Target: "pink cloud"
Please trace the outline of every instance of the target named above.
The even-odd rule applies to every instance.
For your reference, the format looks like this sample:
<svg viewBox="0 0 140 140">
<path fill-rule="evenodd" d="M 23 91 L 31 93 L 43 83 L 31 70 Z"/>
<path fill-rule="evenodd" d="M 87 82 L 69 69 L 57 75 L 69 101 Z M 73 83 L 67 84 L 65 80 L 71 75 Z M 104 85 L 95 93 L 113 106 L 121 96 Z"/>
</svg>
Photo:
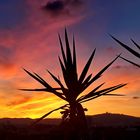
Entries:
<svg viewBox="0 0 140 140">
<path fill-rule="evenodd" d="M 41 1 L 35 0 L 33 3 L 31 0 L 27 0 L 27 5 L 26 9 L 27 15 L 26 19 L 19 25 L 13 29 L 9 30 L 2 30 L 0 34 L 0 45 L 7 49 L 8 50 L 12 49 L 13 51 L 9 60 L 4 59 L 6 58 L 1 59 L 6 61 L 4 61 L 0 65 L 1 75 L 7 75 L 11 74 L 15 72 L 19 72 L 18 70 L 16 71 L 16 69 L 18 69 L 23 66 L 25 67 L 32 68 L 37 68 L 37 70 L 40 70 L 41 65 L 37 66 L 40 62 L 42 65 L 49 63 L 51 59 L 51 61 L 56 60 L 53 54 L 57 54 L 55 53 L 58 52 L 59 47 L 56 46 L 58 46 L 57 33 L 62 27 L 72 25 L 80 21 L 80 20 L 84 17 L 79 15 L 68 17 L 64 17 L 62 16 L 55 19 L 51 17 L 50 17 L 42 11 L 41 6 L 46 2 L 48 1 Z"/>
</svg>

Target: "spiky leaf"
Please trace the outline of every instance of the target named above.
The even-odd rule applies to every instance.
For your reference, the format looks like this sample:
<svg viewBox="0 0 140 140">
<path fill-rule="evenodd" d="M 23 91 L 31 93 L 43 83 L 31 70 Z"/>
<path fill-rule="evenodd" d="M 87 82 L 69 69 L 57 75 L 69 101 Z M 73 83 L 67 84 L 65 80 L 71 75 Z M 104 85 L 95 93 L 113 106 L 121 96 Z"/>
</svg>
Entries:
<svg viewBox="0 0 140 140">
<path fill-rule="evenodd" d="M 68 68 L 69 66 L 69 65 L 73 64 L 72 63 L 71 50 L 70 49 L 68 37 L 66 29 L 65 30 L 65 39 L 66 45 L 66 49 L 67 63 Z"/>
<path fill-rule="evenodd" d="M 140 54 L 134 50 L 132 49 L 128 46 L 121 42 L 117 39 L 111 35 L 110 36 L 123 47 L 137 57 L 140 58 Z"/>
<path fill-rule="evenodd" d="M 80 101 L 80 103 L 86 102 L 99 97 L 103 95 L 106 95 L 108 93 L 120 88 L 126 85 L 127 84 L 121 84 L 108 88 L 95 92 L 94 93 L 94 94 L 89 97 L 86 98 Z"/>
<path fill-rule="evenodd" d="M 114 59 L 100 71 L 88 82 L 84 89 L 84 90 L 90 86 L 91 84 L 101 77 L 101 76 L 113 63 L 117 60 L 120 55 L 119 55 Z"/>
<path fill-rule="evenodd" d="M 48 72 L 52 77 L 60 86 L 63 91 L 65 89 L 63 85 L 59 79 L 48 70 L 47 69 Z"/>
<path fill-rule="evenodd" d="M 120 56 L 120 58 L 121 58 L 126 61 L 140 68 L 140 65 L 131 61 L 127 59 L 125 59 L 125 58 Z"/>
<path fill-rule="evenodd" d="M 93 96 L 94 96 L 94 94 L 99 88 L 105 84 L 106 83 L 103 83 L 101 84 L 95 88 L 90 92 L 86 95 L 81 98 L 78 99 L 78 101 L 80 101 L 84 99 L 89 98 Z"/>
<path fill-rule="evenodd" d="M 66 58 L 65 53 L 63 47 L 62 41 L 60 35 L 58 33 L 60 45 L 61 47 L 61 51 L 64 62 L 64 63 L 66 67 L 67 61 L 66 63 Z"/>
<path fill-rule="evenodd" d="M 139 50 L 140 48 L 140 47 L 132 38 L 131 40 L 135 45 Z"/>
<path fill-rule="evenodd" d="M 57 110 L 65 108 L 68 104 L 64 105 L 49 112 L 44 115 L 40 118 L 35 121 L 32 125 L 34 125 L 42 120 L 55 111 L 57 111 Z"/>
<path fill-rule="evenodd" d="M 79 79 L 79 83 L 82 83 L 87 73 L 93 58 L 96 50 L 95 48 L 92 54 L 86 64 L 81 74 Z"/>
<path fill-rule="evenodd" d="M 31 73 L 25 69 L 24 70 L 25 72 L 29 74 L 29 75 L 40 83 L 47 88 L 49 88 L 47 89 L 51 91 L 52 89 L 52 87 L 44 80 L 39 76 L 36 74 L 35 75 Z"/>
</svg>

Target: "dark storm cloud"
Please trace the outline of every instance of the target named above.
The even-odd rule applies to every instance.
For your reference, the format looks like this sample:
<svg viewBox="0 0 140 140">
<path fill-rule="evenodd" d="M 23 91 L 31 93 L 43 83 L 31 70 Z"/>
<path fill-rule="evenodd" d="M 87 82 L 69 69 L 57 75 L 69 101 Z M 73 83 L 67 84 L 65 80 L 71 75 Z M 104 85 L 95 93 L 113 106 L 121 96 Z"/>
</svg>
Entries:
<svg viewBox="0 0 140 140">
<path fill-rule="evenodd" d="M 55 1 L 53 2 L 49 2 L 45 5 L 47 6 L 44 6 L 44 10 L 53 11 L 60 11 L 64 9 L 64 2 L 62 1 Z"/>
<path fill-rule="evenodd" d="M 71 5 L 76 6 L 82 6 L 80 5 L 84 4 L 83 0 L 70 0 L 69 3 L 70 1 Z"/>
<path fill-rule="evenodd" d="M 46 11 L 48 13 L 54 15 L 52 16 L 65 15 L 71 15 L 75 14 L 72 12 L 80 10 L 81 6 L 83 6 L 83 0 L 57 0 L 55 1 L 49 1 L 46 5 L 42 7 L 44 11 Z"/>
</svg>

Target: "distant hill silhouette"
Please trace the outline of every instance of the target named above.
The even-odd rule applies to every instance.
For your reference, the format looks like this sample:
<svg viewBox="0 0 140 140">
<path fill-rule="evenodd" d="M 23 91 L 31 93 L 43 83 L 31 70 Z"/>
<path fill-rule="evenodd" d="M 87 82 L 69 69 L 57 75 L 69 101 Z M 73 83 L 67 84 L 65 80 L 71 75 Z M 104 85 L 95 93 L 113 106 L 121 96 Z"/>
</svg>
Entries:
<svg viewBox="0 0 140 140">
<path fill-rule="evenodd" d="M 140 126 L 140 117 L 136 117 L 127 115 L 120 114 L 104 113 L 105 114 L 100 114 L 92 116 L 89 116 L 87 117 L 90 123 L 88 124 L 95 126 Z"/>
<path fill-rule="evenodd" d="M 99 127 L 102 126 L 140 126 L 140 117 L 136 117 L 127 115 L 120 114 L 104 113 L 102 114 L 100 114 L 91 116 L 87 116 L 87 119 L 90 126 L 95 126 Z M 15 125 L 29 125 L 33 123 L 37 119 L 23 118 L 2 118 L 4 119 L 0 119 L 0 126 L 1 124 L 10 125 L 8 124 Z M 38 124 L 49 125 L 57 125 L 61 123 L 61 119 L 53 118 L 48 118 L 46 119 L 45 119 L 39 122 Z"/>
<path fill-rule="evenodd" d="M 24 118 L 3 118 L 1 119 L 0 120 L 0 125 L 3 124 L 20 125 L 31 125 L 34 121 L 35 123 L 36 119 Z M 44 124 L 49 125 L 58 125 L 61 121 L 61 119 L 57 118 L 52 119 L 54 118 L 48 118 L 46 119 L 45 119 L 39 122 L 38 124 L 42 124 L 46 125 Z"/>
</svg>

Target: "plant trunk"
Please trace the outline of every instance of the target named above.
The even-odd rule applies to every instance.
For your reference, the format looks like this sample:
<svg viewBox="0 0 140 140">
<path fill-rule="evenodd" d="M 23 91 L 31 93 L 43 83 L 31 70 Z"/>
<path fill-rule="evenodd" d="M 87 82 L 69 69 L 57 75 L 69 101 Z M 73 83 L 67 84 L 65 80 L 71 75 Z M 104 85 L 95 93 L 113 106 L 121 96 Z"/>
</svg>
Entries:
<svg viewBox="0 0 140 140">
<path fill-rule="evenodd" d="M 88 138 L 88 129 L 87 122 L 83 107 L 82 106 L 80 103 L 74 102 L 75 103 L 71 103 L 70 106 L 70 127 L 71 127 L 73 132 L 71 133 L 74 133 L 75 137 L 76 135 L 79 136 L 75 139 L 79 140 L 77 139 L 82 140 L 87 140 Z"/>
</svg>

